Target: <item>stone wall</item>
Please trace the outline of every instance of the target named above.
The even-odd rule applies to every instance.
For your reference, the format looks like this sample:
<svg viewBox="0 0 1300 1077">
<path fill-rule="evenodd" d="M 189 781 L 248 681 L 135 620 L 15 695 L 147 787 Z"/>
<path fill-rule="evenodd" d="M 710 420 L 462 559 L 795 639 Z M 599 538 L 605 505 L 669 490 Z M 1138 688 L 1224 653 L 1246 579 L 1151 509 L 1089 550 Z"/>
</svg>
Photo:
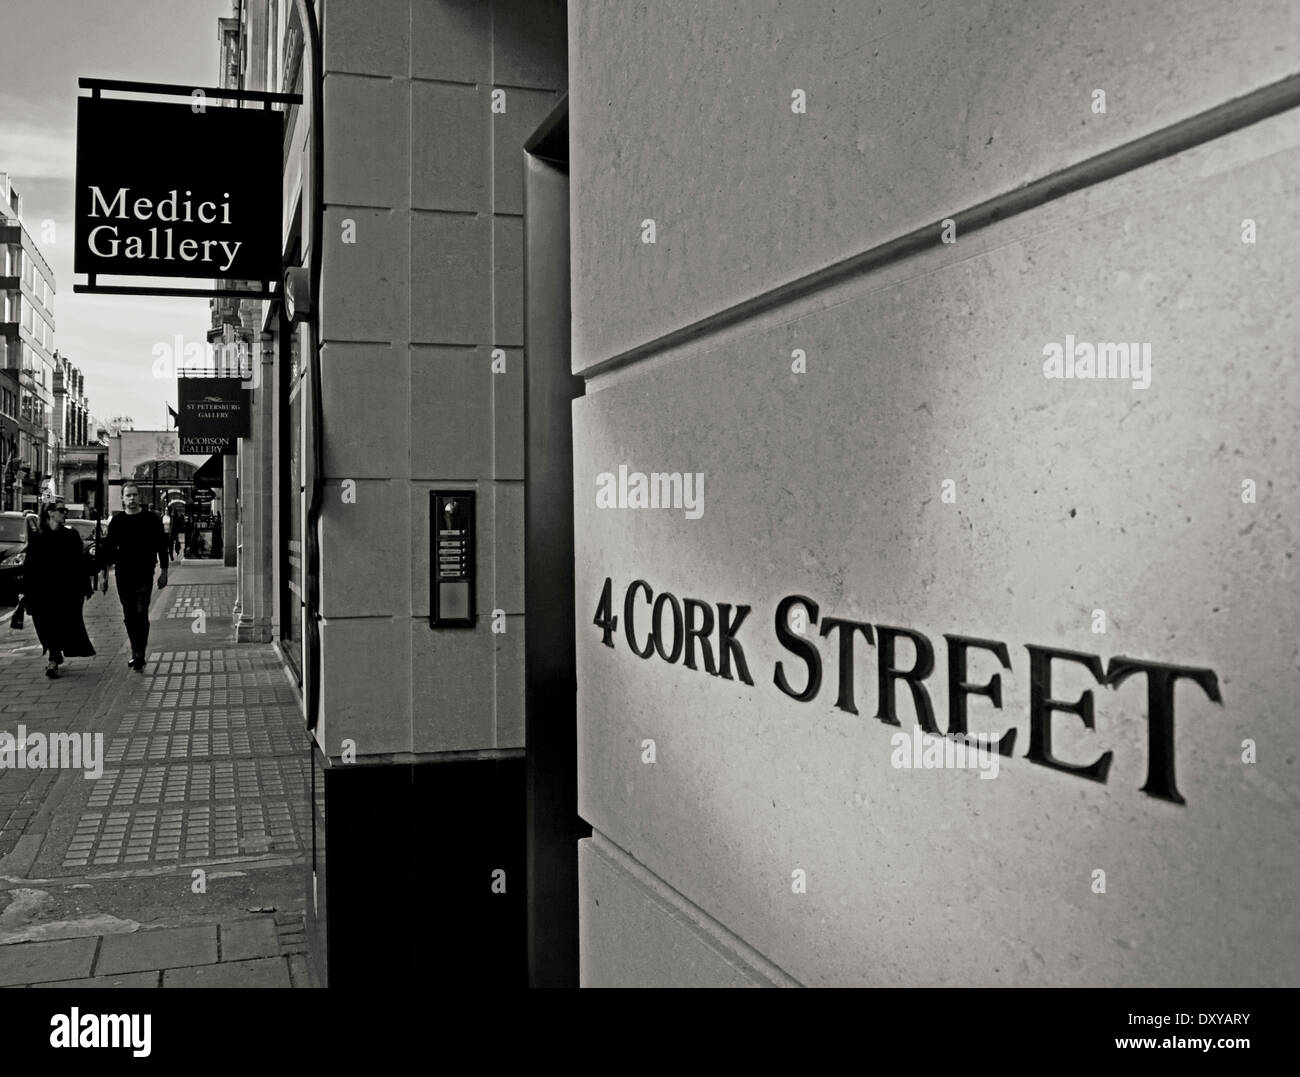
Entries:
<svg viewBox="0 0 1300 1077">
<path fill-rule="evenodd" d="M 596 828 L 581 857 L 584 983 L 882 985 L 1296 985 L 1299 794 L 1290 732 L 1300 688 L 1295 566 L 1300 389 L 1295 373 L 1300 117 L 1294 109 L 1300 27 L 1286 3 L 871 4 L 757 2 L 741 5 L 579 4 L 570 8 L 574 370 L 589 380 L 574 408 L 580 814 Z M 964 768 L 927 766 L 922 728 L 950 733 L 962 723 L 1008 748 Z M 636 473 L 703 477 L 703 499 L 639 508 Z"/>
<path fill-rule="evenodd" d="M 336 757 L 345 738 L 355 741 L 359 756 L 523 747 L 523 716 L 522 143 L 563 92 L 565 73 L 564 5 L 513 0 L 483 3 L 430 0 L 327 0 L 323 18 L 325 131 L 323 269 L 321 315 L 326 490 L 322 518 L 323 749 Z M 478 624 L 473 631 L 431 631 L 429 624 L 429 492 L 444 487 L 474 489 L 478 506 Z M 505 633 L 490 631 L 495 610 L 505 614 Z"/>
</svg>

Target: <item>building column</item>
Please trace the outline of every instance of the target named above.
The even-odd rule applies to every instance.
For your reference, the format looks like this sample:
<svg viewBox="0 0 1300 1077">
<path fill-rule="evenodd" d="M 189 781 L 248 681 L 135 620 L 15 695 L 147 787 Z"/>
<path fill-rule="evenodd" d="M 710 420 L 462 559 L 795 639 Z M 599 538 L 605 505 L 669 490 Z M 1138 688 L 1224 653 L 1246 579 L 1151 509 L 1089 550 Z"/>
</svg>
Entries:
<svg viewBox="0 0 1300 1077">
<path fill-rule="evenodd" d="M 243 439 L 238 512 L 242 562 L 240 577 L 240 612 L 237 624 L 237 641 L 242 642 L 271 642 L 274 583 L 272 576 L 272 525 L 275 487 L 273 439 L 273 353 L 258 341 L 259 376 L 251 395 L 250 438 Z"/>
<path fill-rule="evenodd" d="M 227 567 L 235 567 L 237 563 L 239 529 L 237 490 L 237 456 L 230 455 L 223 458 L 222 507 L 223 564 Z"/>
</svg>

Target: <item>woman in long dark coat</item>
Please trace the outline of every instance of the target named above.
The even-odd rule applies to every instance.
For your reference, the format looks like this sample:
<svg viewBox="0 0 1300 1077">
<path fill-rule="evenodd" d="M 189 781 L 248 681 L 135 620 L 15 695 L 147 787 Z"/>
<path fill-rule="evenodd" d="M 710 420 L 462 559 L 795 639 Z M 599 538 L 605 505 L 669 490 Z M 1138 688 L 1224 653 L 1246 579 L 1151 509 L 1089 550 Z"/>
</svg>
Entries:
<svg viewBox="0 0 1300 1077">
<path fill-rule="evenodd" d="M 23 566 L 25 607 L 32 617 L 44 653 L 48 653 L 47 677 L 56 677 L 65 657 L 91 657 L 96 653 L 84 626 L 82 611 L 84 601 L 94 593 L 94 577 L 83 551 L 82 540 L 75 530 L 66 526 L 66 509 L 62 502 L 55 502 L 48 507 L 45 521 L 29 541 Z"/>
</svg>

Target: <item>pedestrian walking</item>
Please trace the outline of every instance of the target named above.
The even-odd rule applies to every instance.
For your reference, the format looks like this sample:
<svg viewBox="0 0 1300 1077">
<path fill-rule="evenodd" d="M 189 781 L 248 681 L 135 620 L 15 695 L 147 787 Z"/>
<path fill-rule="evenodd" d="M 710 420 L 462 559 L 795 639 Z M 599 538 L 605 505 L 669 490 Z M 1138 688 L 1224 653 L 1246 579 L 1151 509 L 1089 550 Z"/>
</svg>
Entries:
<svg viewBox="0 0 1300 1077">
<path fill-rule="evenodd" d="M 185 515 L 181 512 L 175 509 L 172 513 L 171 542 L 171 555 L 173 560 L 177 559 L 181 553 L 182 537 L 185 531 Z"/>
<path fill-rule="evenodd" d="M 40 528 L 29 541 L 23 567 L 24 607 L 31 616 L 44 654 L 48 656 L 46 676 L 55 679 L 66 657 L 93 657 L 96 652 L 87 634 L 83 619 L 83 602 L 94 594 L 94 573 L 85 556 L 82 540 L 75 530 L 66 526 L 66 506 L 60 499 L 47 506 Z"/>
<path fill-rule="evenodd" d="M 117 590 L 132 651 L 129 667 L 137 671 L 143 669 L 149 634 L 149 608 L 153 587 L 155 565 L 162 565 L 157 580 L 159 588 L 166 587 L 170 545 L 159 516 L 142 508 L 137 484 L 129 482 L 122 485 L 123 512 L 113 517 L 108 526 L 104 554 L 105 572 L 103 586 L 107 591 L 107 566 L 114 565 Z"/>
</svg>

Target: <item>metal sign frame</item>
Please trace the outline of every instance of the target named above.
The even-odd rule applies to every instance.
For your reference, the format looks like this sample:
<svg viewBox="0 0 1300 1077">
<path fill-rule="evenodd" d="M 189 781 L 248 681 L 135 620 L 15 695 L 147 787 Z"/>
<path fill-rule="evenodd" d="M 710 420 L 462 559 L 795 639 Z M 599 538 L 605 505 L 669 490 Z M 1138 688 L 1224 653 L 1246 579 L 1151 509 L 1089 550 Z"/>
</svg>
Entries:
<svg viewBox="0 0 1300 1077">
<path fill-rule="evenodd" d="M 196 92 L 206 99 L 261 102 L 265 111 L 273 104 L 301 105 L 304 100 L 302 94 L 264 92 L 231 88 L 202 87 L 85 77 L 79 77 L 79 88 L 91 90 L 91 99 L 99 99 L 104 90 L 126 93 L 146 93 L 160 96 L 192 98 Z M 73 283 L 73 293 L 188 297 L 201 298 L 230 297 L 254 299 L 272 299 L 281 297 L 280 280 L 262 280 L 260 290 L 227 288 L 192 289 L 155 286 L 99 285 L 96 273 L 86 273 L 87 284 Z M 227 107 L 213 104 L 204 107 L 221 108 Z"/>
</svg>

